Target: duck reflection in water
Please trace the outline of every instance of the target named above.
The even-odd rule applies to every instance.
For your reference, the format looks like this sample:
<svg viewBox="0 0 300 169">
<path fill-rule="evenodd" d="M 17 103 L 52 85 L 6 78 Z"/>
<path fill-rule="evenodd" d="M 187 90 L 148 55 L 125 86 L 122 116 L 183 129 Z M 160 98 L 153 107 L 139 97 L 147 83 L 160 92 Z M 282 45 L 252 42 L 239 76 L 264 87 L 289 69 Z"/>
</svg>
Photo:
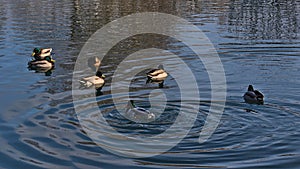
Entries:
<svg viewBox="0 0 300 169">
<path fill-rule="evenodd" d="M 34 70 L 36 74 L 37 73 L 44 73 L 46 77 L 47 76 L 51 76 L 54 69 L 54 67 L 44 68 L 34 68 L 28 67 L 28 70 Z"/>
<path fill-rule="evenodd" d="M 166 79 L 168 75 L 166 71 L 164 70 L 163 65 L 159 65 L 158 68 L 150 70 L 151 71 L 147 72 L 147 79 L 146 84 L 149 83 L 157 83 L 159 86 L 159 88 L 163 88 L 165 79 Z"/>
</svg>

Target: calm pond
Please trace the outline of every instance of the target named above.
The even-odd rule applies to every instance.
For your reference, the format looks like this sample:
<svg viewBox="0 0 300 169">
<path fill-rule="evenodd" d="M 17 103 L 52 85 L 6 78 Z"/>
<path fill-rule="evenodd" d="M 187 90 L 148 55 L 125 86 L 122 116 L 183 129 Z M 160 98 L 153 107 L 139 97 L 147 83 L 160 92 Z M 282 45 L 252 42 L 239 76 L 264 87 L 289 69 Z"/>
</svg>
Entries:
<svg viewBox="0 0 300 169">
<path fill-rule="evenodd" d="M 300 2 L 295 0 L 197 0 L 181 1 L 177 0 L 151 1 L 66 0 L 62 1 L 48 0 L 29 0 L 25 1 L 9 0 L 1 0 L 0 13 L 0 105 L 1 109 L 0 120 L 0 168 L 6 169 L 71 168 L 85 169 L 102 168 L 106 169 L 125 168 L 235 168 L 239 169 L 250 168 L 281 168 L 296 169 L 300 168 L 300 92 L 299 88 L 300 84 Z M 127 26 L 111 27 L 112 34 L 123 40 L 112 47 L 102 60 L 101 67 L 106 82 L 101 91 L 97 93 L 95 99 L 90 99 L 88 90 L 74 91 L 73 76 L 81 50 L 92 35 L 101 28 L 124 16 L 144 12 L 158 12 L 184 19 L 203 32 L 208 39 L 205 44 L 198 44 L 198 33 L 176 22 L 171 24 L 166 20 L 168 30 L 183 30 L 179 34 L 187 41 L 196 44 L 191 47 L 202 48 L 207 52 L 211 43 L 219 56 L 226 80 L 226 85 L 216 80 L 218 90 L 226 89 L 226 98 L 220 100 L 213 97 L 209 71 L 219 66 L 210 63 L 211 69 L 199 59 L 189 45 L 176 38 L 152 32 L 130 36 L 125 38 L 118 37 L 119 33 L 128 31 Z M 132 147 L 130 140 L 117 136 L 109 138 L 99 137 L 103 144 L 98 144 L 85 129 L 97 121 L 90 122 L 86 125 L 79 120 L 81 114 L 75 109 L 77 104 L 90 110 L 99 108 L 106 122 L 119 134 L 143 139 L 158 136 L 169 129 L 180 132 L 187 131 L 183 138 L 178 138 L 176 132 L 170 133 L 164 142 L 175 144 L 165 151 L 160 152 L 161 145 L 152 146 L 154 156 L 142 158 L 132 158 L 127 154 L 120 155 L 111 151 L 111 149 L 130 152 Z M 51 72 L 44 73 L 28 70 L 27 62 L 31 60 L 31 52 L 36 47 L 53 47 L 55 67 Z M 137 123 L 128 119 L 118 112 L 117 107 L 126 105 L 125 95 L 130 95 L 137 105 L 157 113 L 155 121 L 144 123 Z M 123 73 L 129 72 L 134 74 L 127 92 L 117 90 L 127 83 L 118 79 L 116 71 L 127 57 L 139 52 L 154 48 L 161 50 L 156 56 L 127 60 L 127 66 Z M 210 127 L 213 133 L 205 142 L 199 143 L 199 136 L 210 113 L 210 106 L 225 104 L 222 116 L 218 119 L 216 128 Z M 165 80 L 163 88 L 158 88 L 158 84 L 145 84 L 146 80 L 145 74 L 149 67 L 149 62 L 163 64 L 169 75 Z M 250 83 L 265 95 L 264 105 L 249 104 L 245 103 L 243 97 Z M 182 113 L 195 115 L 193 121 L 188 119 L 177 122 Z M 94 124 L 103 130 L 96 131 L 105 135 L 107 127 L 104 123 Z M 141 151 L 150 147 L 142 144 L 132 151 Z M 109 36 L 100 43 L 106 44 L 112 41 Z M 73 101 L 80 93 L 85 97 L 81 100 Z M 182 123 L 181 127 L 173 128 L 174 123 Z M 97 56 L 99 48 L 89 54 Z M 138 21 L 131 20 L 128 24 L 137 24 Z M 100 118 L 95 115 L 86 113 L 92 117 Z M 184 122 L 192 125 L 187 127 Z M 151 26 L 156 30 L 156 24 Z M 202 97 L 189 97 L 194 95 Z M 194 77 L 192 82 L 189 77 Z"/>
</svg>

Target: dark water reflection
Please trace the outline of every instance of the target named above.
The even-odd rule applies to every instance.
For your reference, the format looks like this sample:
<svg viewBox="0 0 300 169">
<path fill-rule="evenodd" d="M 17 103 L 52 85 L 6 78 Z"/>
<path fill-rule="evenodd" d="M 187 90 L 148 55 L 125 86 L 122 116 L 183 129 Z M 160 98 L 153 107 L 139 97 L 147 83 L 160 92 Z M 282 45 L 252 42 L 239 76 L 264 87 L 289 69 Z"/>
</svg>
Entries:
<svg viewBox="0 0 300 169">
<path fill-rule="evenodd" d="M 299 38 L 300 4 L 297 0 L 248 1 L 222 0 L 203 1 L 132 1 L 88 1 L 70 0 L 62 1 L 44 0 L 14 1 L 2 0 L 0 8 L 0 104 L 2 112 L 0 116 L 0 142 L 2 146 L 0 153 L 0 168 L 171 168 L 299 168 L 300 122 L 299 115 L 299 69 L 300 43 Z M 73 106 L 71 90 L 73 68 L 80 50 L 88 38 L 98 29 L 113 20 L 137 12 L 163 12 L 183 17 L 203 30 L 215 46 L 223 63 L 227 80 L 228 94 L 225 111 L 219 126 L 211 138 L 203 144 L 196 142 L 210 106 L 209 80 L 202 64 L 193 57 L 193 53 L 184 45 L 171 38 L 155 35 L 136 36 L 125 40 L 111 51 L 103 62 L 103 71 L 108 78 L 107 83 L 102 90 L 103 94 L 97 98 L 106 118 L 126 133 L 130 133 L 132 129 L 130 123 L 116 114 L 110 99 L 110 78 L 120 59 L 133 52 L 144 48 L 155 47 L 170 50 L 183 58 L 193 71 L 201 75 L 198 80 L 201 96 L 204 100 L 200 105 L 200 111 L 194 126 L 187 137 L 179 145 L 162 155 L 145 159 L 132 159 L 116 156 L 95 145 L 82 129 L 77 119 Z M 55 69 L 50 77 L 27 70 L 27 62 L 32 49 L 37 46 L 54 48 L 56 64 Z M 251 82 L 266 95 L 266 104 L 262 106 L 244 104 L 241 96 Z M 146 96 L 155 86 L 145 88 L 142 74 L 138 74 L 132 89 L 133 96 L 142 95 Z M 166 93 L 174 102 L 168 107 L 176 113 L 176 101 L 180 96 L 176 94 L 177 88 L 173 78 L 166 80 Z M 170 124 L 177 115 L 162 116 L 162 121 L 153 127 L 162 129 Z M 150 105 L 145 103 L 145 107 Z"/>
<path fill-rule="evenodd" d="M 244 39 L 255 39 L 253 40 L 261 39 L 265 40 L 282 39 L 287 39 L 289 40 L 297 38 L 297 35 L 299 27 L 299 18 L 297 18 L 299 9 L 295 1 L 258 1 L 256 0 L 252 1 L 237 1 L 229 5 L 228 21 L 229 31 L 234 33 L 237 36 Z"/>
</svg>

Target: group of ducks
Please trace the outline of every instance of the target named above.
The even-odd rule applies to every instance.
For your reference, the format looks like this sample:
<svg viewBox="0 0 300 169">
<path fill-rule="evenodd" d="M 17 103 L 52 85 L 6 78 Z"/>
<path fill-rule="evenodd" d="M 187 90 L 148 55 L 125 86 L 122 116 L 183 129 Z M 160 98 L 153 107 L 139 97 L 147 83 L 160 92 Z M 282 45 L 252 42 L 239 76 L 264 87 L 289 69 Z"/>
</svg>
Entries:
<svg viewBox="0 0 300 169">
<path fill-rule="evenodd" d="M 39 48 L 34 48 L 32 55 L 34 59 L 27 64 L 32 69 L 48 70 L 53 68 L 55 60 L 51 56 L 52 48 L 43 49 Z M 93 57 L 88 60 L 88 66 L 96 72 L 96 74 L 92 76 L 83 78 L 78 82 L 84 87 L 88 87 L 95 86 L 96 90 L 101 90 L 105 83 L 105 77 L 101 71 L 99 70 L 101 63 L 100 59 L 96 57 Z M 159 65 L 158 68 L 153 69 L 147 72 L 146 75 L 147 79 L 146 83 L 158 83 L 159 88 L 163 88 L 164 81 L 168 77 L 168 73 L 164 69 L 162 65 Z M 127 106 L 126 112 L 130 112 L 130 114 L 133 114 L 133 117 L 144 117 L 140 119 L 155 119 L 155 115 L 147 110 L 143 108 L 136 106 L 133 100 L 129 100 Z M 243 97 L 246 103 L 253 104 L 264 104 L 264 97 L 262 93 L 257 90 L 254 90 L 253 86 L 249 85 L 247 90 Z M 138 121 L 143 122 L 143 120 Z"/>
<path fill-rule="evenodd" d="M 96 74 L 92 76 L 83 78 L 79 81 L 82 87 L 88 87 L 86 88 L 93 86 L 98 90 L 101 90 L 105 83 L 105 75 L 99 70 L 101 63 L 100 59 L 96 57 L 93 57 L 88 60 L 88 65 L 92 70 L 96 71 Z M 159 87 L 162 88 L 163 88 L 163 84 L 168 75 L 166 71 L 164 70 L 162 65 L 159 65 L 158 68 L 153 69 L 146 73 L 147 79 L 146 84 L 149 83 L 158 83 Z"/>
<path fill-rule="evenodd" d="M 52 57 L 52 48 L 34 48 L 33 52 L 32 53 L 33 60 L 29 61 L 27 66 L 31 69 L 36 70 L 45 70 L 52 69 L 54 66 L 55 61 Z M 99 69 L 101 63 L 100 59 L 96 57 L 93 57 L 88 60 L 88 65 L 91 69 L 96 70 L 97 70 L 96 74 L 92 76 L 84 78 L 80 81 L 81 85 L 87 87 L 95 86 L 96 89 L 101 89 L 105 83 L 105 77 Z M 147 74 L 147 79 L 146 83 L 158 83 L 160 88 L 164 87 L 163 86 L 164 81 L 167 77 L 168 75 L 165 70 L 164 70 L 162 65 L 158 65 L 160 66 L 156 69 L 151 69 Z"/>
<path fill-rule="evenodd" d="M 95 57 L 92 57 L 88 59 L 88 66 L 94 71 L 96 71 L 96 74 L 92 76 L 83 78 L 79 81 L 82 87 L 88 88 L 92 86 L 94 86 L 95 87 L 97 91 L 102 91 L 101 90 L 105 83 L 105 77 L 101 71 L 99 70 L 100 68 L 101 62 L 99 58 Z M 125 113 L 127 117 L 136 122 L 142 123 L 149 122 L 155 119 L 155 114 L 144 108 L 136 106 L 136 105 L 133 100 L 129 100 L 127 106 Z M 159 65 L 158 68 L 153 69 L 146 73 L 147 79 L 146 84 L 149 83 L 158 83 L 159 87 L 159 88 L 163 88 L 163 84 L 168 75 L 166 71 L 164 70 L 162 65 Z"/>
</svg>

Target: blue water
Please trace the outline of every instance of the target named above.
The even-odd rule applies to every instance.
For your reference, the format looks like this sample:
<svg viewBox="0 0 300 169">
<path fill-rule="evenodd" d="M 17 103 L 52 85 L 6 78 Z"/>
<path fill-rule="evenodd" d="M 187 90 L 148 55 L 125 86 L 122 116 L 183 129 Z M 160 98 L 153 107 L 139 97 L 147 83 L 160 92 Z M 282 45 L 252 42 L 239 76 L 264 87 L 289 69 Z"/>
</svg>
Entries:
<svg viewBox="0 0 300 169">
<path fill-rule="evenodd" d="M 299 168 L 300 144 L 299 72 L 300 40 L 299 26 L 300 20 L 300 3 L 296 1 L 193 1 L 181 2 L 168 0 L 163 2 L 115 1 L 43 1 L 14 1 L 2 0 L 0 8 L 0 106 L 2 111 L 0 115 L 0 168 L 118 168 L 239 168 Z M 177 145 L 163 154 L 147 158 L 129 158 L 116 155 L 95 144 L 83 129 L 75 112 L 72 94 L 72 81 L 74 66 L 81 49 L 90 36 L 96 31 L 111 21 L 136 12 L 161 12 L 175 15 L 184 18 L 201 29 L 213 44 L 223 64 L 226 76 L 227 94 L 224 112 L 217 128 L 209 139 L 205 143 L 198 144 L 199 133 L 203 127 L 211 104 L 218 103 L 218 100 L 211 100 L 209 78 L 202 63 L 193 56 L 193 52 L 182 43 L 168 37 L 151 35 L 140 35 L 125 40 L 105 57 L 101 66 L 107 80 L 101 94 L 97 96 L 97 103 L 106 120 L 121 133 L 129 135 L 142 136 L 146 134 L 153 135 L 161 133 L 172 125 L 179 113 L 180 95 L 179 88 L 174 77 L 167 78 L 163 91 L 168 100 L 166 111 L 158 120 L 148 125 L 134 123 L 120 115 L 113 104 L 110 86 L 114 71 L 125 56 L 142 49 L 155 47 L 169 50 L 182 58 L 197 76 L 197 82 L 201 99 L 200 108 L 193 126 L 186 137 Z M 55 68 L 50 76 L 26 69 L 33 47 L 52 47 L 54 52 Z M 150 108 L 148 96 L 151 91 L 157 91 L 157 85 L 153 84 L 145 85 L 144 72 L 138 72 L 131 84 L 130 95 L 137 100 L 138 105 L 145 108 Z M 244 102 L 242 96 L 250 83 L 265 94 L 265 105 L 251 105 Z M 170 68 L 176 68 L 175 62 L 169 60 Z M 92 105 L 92 100 L 87 99 L 87 106 Z M 137 67 L 132 66 L 128 71 L 134 71 Z"/>
</svg>

